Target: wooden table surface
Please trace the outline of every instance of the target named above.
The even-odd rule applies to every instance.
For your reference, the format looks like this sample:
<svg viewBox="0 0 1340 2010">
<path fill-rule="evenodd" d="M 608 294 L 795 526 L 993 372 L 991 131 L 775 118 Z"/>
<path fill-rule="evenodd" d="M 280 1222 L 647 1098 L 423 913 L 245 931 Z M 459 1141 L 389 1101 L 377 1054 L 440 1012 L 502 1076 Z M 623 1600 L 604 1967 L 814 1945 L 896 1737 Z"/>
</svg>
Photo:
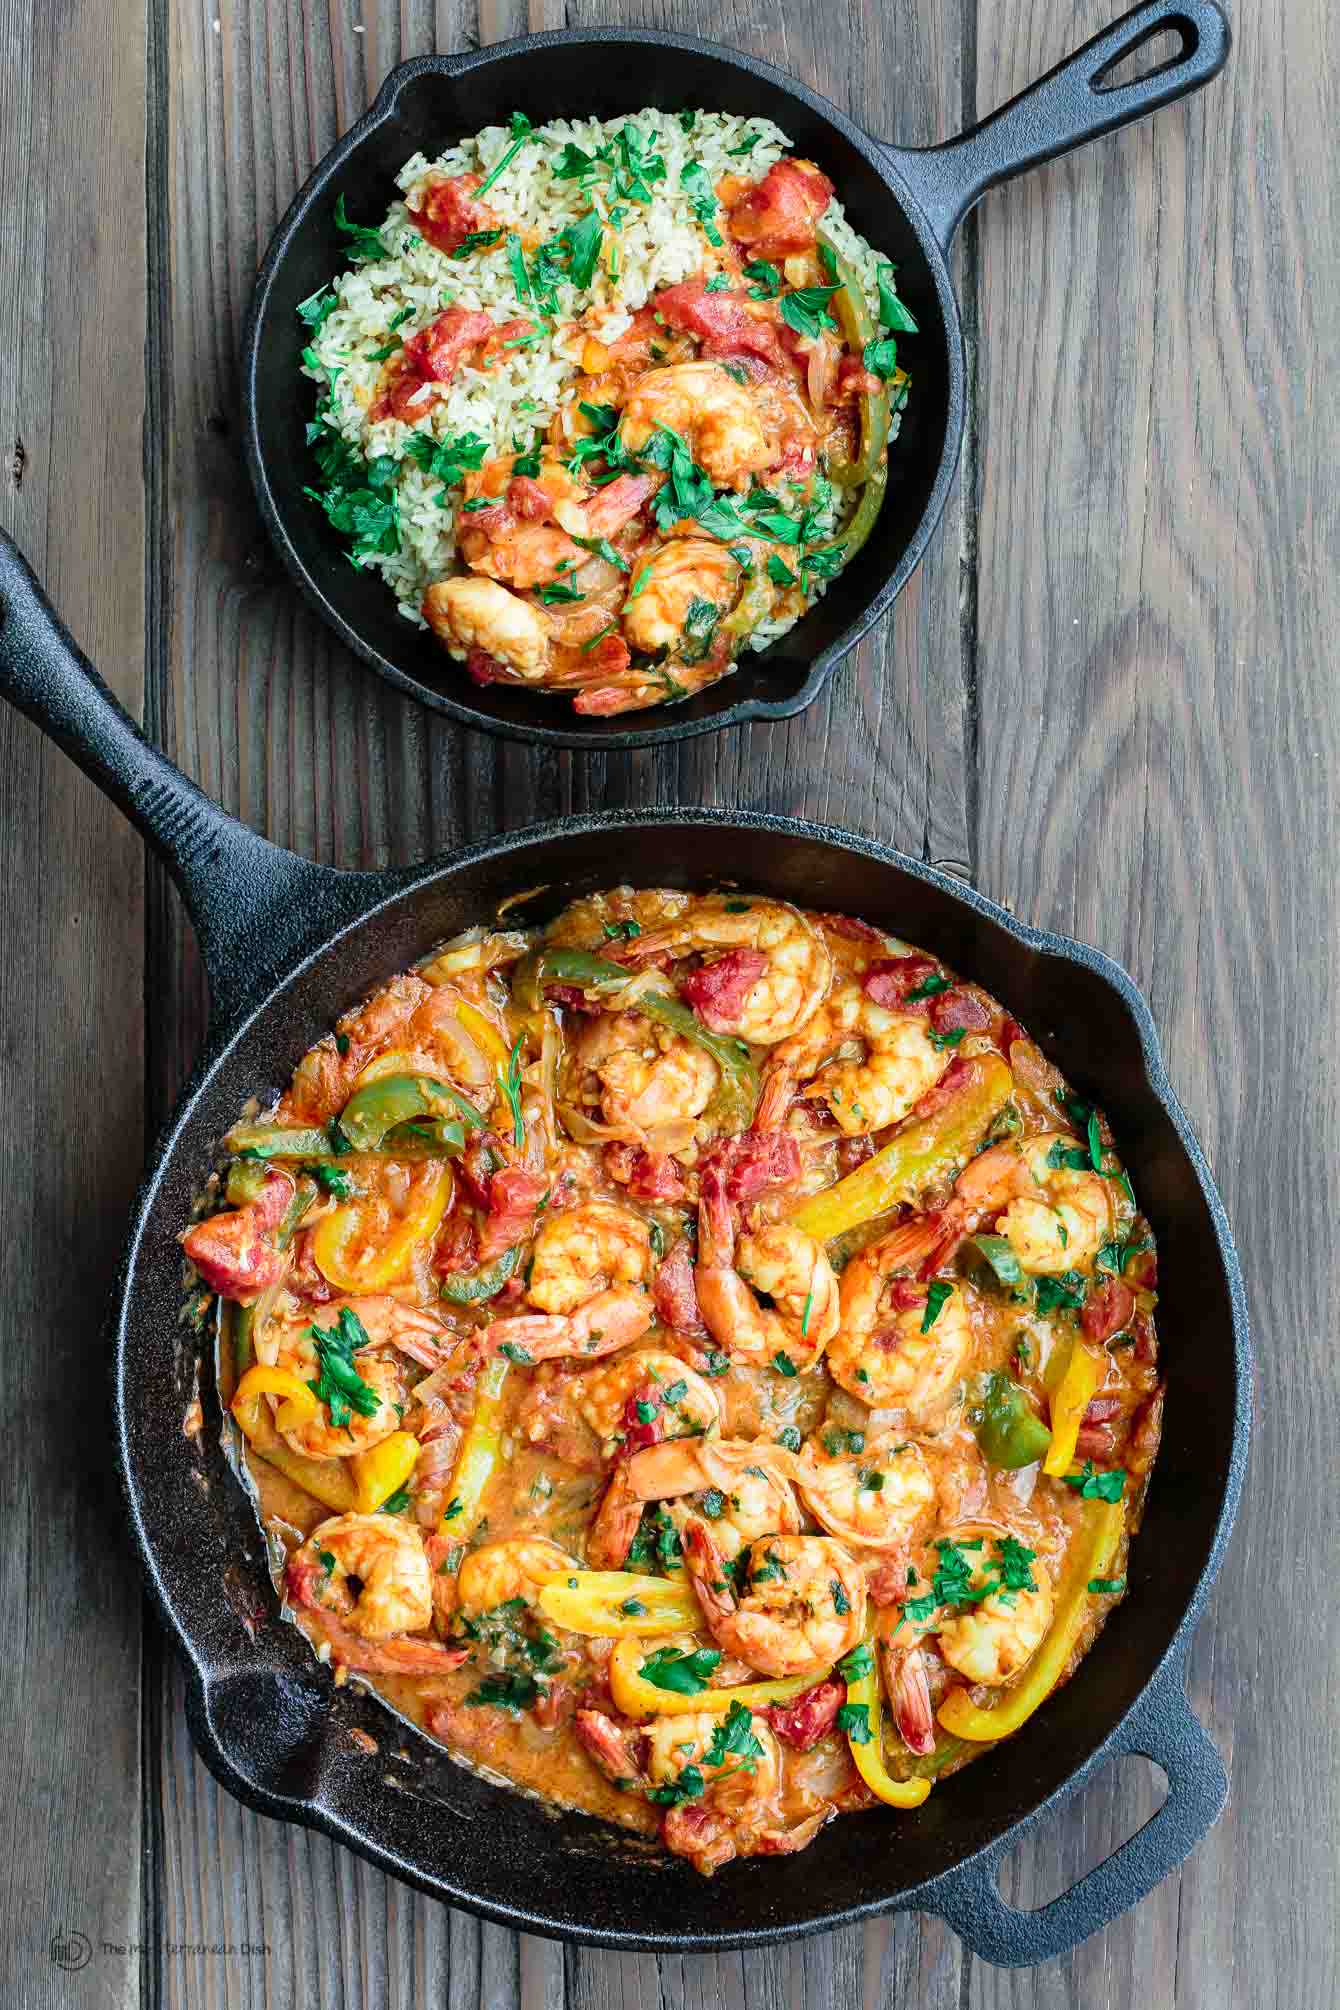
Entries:
<svg viewBox="0 0 1340 2010">
<path fill-rule="evenodd" d="M 1189 1660 L 1190 1695 L 1233 1771 L 1229 1812 L 1180 1874 L 1064 1962 L 1016 1976 L 969 1959 L 946 1928 L 913 1915 L 755 1955 L 663 1960 L 594 1953 L 519 1937 L 413 1895 L 323 1838 L 252 1816 L 216 1787 L 187 1741 L 178 1673 L 144 1605 L 111 1471 L 98 1320 L 142 1154 L 203 1036 L 200 964 L 174 892 L 116 813 L 28 726 L 0 707 L 4 952 L 0 960 L 0 1410 L 6 1423 L 0 1580 L 9 1665 L 0 1706 L 0 1976 L 7 2006 L 458 2006 L 662 2010 L 787 2005 L 1323 2010 L 1337 2001 L 1336 1513 L 1337 1071 L 1337 400 L 1337 47 L 1322 0 L 1258 0 L 1240 9 L 1230 70 L 1206 95 L 987 198 L 957 255 L 970 347 L 970 421 L 959 485 L 922 569 L 887 620 L 804 718 L 618 758 L 546 753 L 460 732 L 379 686 L 300 607 L 263 539 L 242 463 L 237 412 L 238 335 L 257 258 L 291 194 L 400 58 L 544 27 L 623 20 L 693 29 L 777 61 L 883 135 L 928 144 L 987 111 L 1108 20 L 1114 0 L 915 0 L 694 6 L 690 0 L 480 0 L 203 0 L 0 4 L 0 512 L 121 699 L 204 789 L 285 845 L 343 866 L 407 860 L 569 809 L 681 799 L 816 815 L 948 865 L 1032 921 L 1097 942 L 1126 963 L 1152 1001 L 1176 1085 L 1219 1173 L 1250 1282 L 1261 1418 L 1238 1533 Z M 1135 1828 L 1156 1802 L 1150 1767 L 1134 1760 L 1100 1778 L 1009 1862 L 1003 1888 L 1021 1904 L 1048 1898 Z"/>
</svg>

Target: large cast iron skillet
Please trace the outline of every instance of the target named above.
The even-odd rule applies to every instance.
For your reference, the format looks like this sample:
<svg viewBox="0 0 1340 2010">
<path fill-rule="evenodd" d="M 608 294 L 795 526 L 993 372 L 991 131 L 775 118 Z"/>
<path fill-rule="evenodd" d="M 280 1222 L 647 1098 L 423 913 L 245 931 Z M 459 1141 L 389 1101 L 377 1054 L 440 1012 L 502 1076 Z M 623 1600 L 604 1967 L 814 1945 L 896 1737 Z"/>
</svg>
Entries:
<svg viewBox="0 0 1340 2010">
<path fill-rule="evenodd" d="M 943 1915 L 974 1950 L 997 1962 L 1028 1963 L 1063 1951 L 1135 1902 L 1184 1857 L 1218 1815 L 1227 1791 L 1222 1765 L 1183 1697 L 1183 1653 L 1224 1549 L 1242 1480 L 1248 1439 L 1250 1364 L 1241 1278 L 1212 1176 L 1166 1081 L 1149 1010 L 1123 971 L 1099 953 L 1033 930 L 938 871 L 833 829 L 754 814 L 666 809 L 574 819 L 488 841 L 422 867 L 381 873 L 333 872 L 275 848 L 222 813 L 143 739 L 60 627 L 14 547 L 0 537 L 0 691 L 47 731 L 133 820 L 174 873 L 195 923 L 212 988 L 209 1045 L 156 1148 L 135 1209 L 112 1325 L 116 1433 L 132 1525 L 162 1613 L 187 1665 L 190 1729 L 207 1764 L 230 1789 L 259 1810 L 320 1828 L 428 1892 L 521 1928 L 623 1947 L 686 1949 L 753 1944 L 911 1906 Z M 180 1322 L 182 1270 L 175 1238 L 221 1138 L 249 1094 L 280 1086 L 308 1045 L 361 994 L 519 889 L 549 882 L 553 903 L 616 880 L 708 887 L 726 861 L 738 883 L 808 904 L 849 909 L 925 944 L 1001 996 L 1079 1087 L 1104 1103 L 1161 1244 L 1161 1322 L 1168 1383 L 1164 1447 L 1131 1566 L 1131 1594 L 1076 1677 L 1018 1738 L 939 1789 L 913 1814 L 878 1812 L 835 1822 L 801 1858 L 759 1859 L 722 1873 L 709 1890 L 690 1869 L 579 1814 L 563 1814 L 471 1775 L 353 1686 L 337 1690 L 300 1635 L 278 1617 L 252 1507 L 223 1460 L 206 1346 Z M 1154 1757 L 1170 1776 L 1167 1803 L 1115 1856 L 1038 1914 L 1016 1912 L 996 1894 L 995 1866 L 1022 1834 L 1107 1759 L 1133 1750 Z M 198 1369 L 208 1425 L 195 1442 L 181 1428 Z M 361 1725 L 379 1742 L 370 1756 L 348 1734 Z"/>
<path fill-rule="evenodd" d="M 243 388 L 249 462 L 264 521 L 298 586 L 348 645 L 387 680 L 422 701 L 473 725 L 553 745 L 623 747 L 673 740 L 749 718 L 787 716 L 807 705 L 908 579 L 941 515 L 957 464 L 964 417 L 964 345 L 946 257 L 958 223 L 987 188 L 1180 98 L 1214 78 L 1228 57 L 1230 30 L 1215 0 L 1149 0 L 975 129 L 937 148 L 907 151 L 870 137 L 820 96 L 757 59 L 691 37 L 630 29 L 540 34 L 480 51 L 412 60 L 391 72 L 371 109 L 339 142 L 297 196 L 271 242 L 258 278 L 245 345 Z M 405 622 L 379 578 L 351 567 L 344 546 L 301 490 L 312 475 L 303 432 L 312 407 L 297 373 L 301 331 L 296 307 L 347 262 L 332 214 L 341 194 L 353 219 L 374 224 L 383 215 L 399 168 L 417 150 L 432 158 L 455 139 L 521 110 L 537 123 L 559 116 L 608 118 L 646 106 L 693 107 L 770 117 L 832 177 L 853 224 L 891 258 L 921 334 L 900 345 L 914 388 L 892 456 L 890 489 L 872 540 L 800 623 L 766 653 L 746 652 L 735 674 L 671 709 L 616 719 L 579 717 L 564 699 L 502 684 L 476 689 L 432 639 Z M 1168 29 L 1180 37 L 1179 53 L 1136 81 L 1105 89 L 1102 80 L 1127 53 Z"/>
</svg>

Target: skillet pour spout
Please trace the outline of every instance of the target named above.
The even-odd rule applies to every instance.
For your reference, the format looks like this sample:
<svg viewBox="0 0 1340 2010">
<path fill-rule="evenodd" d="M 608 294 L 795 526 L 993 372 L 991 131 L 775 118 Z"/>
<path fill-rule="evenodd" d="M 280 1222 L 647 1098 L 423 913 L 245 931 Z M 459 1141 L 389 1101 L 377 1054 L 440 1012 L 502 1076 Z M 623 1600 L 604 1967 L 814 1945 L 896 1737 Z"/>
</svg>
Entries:
<svg viewBox="0 0 1340 2010">
<path fill-rule="evenodd" d="M 406 872 L 350 874 L 311 865 L 267 843 L 216 808 L 146 742 L 79 653 L 11 543 L 0 536 L 0 687 L 127 812 L 179 880 L 197 927 L 217 1007 L 207 1047 L 153 1153 L 131 1222 L 109 1328 L 118 1457 L 132 1529 L 159 1608 L 186 1666 L 191 1734 L 210 1769 L 250 1806 L 324 1831 L 425 1892 L 520 1929 L 619 1948 L 681 1951 L 759 1945 L 902 1908 L 937 1912 L 985 1959 L 1019 1965 L 1058 1956 L 1144 1895 L 1186 1856 L 1220 1812 L 1228 1788 L 1222 1763 L 1183 1694 L 1185 1651 L 1225 1549 L 1245 1471 L 1252 1376 L 1242 1279 L 1212 1175 L 1166 1078 L 1150 1011 L 1126 973 L 1099 952 L 1033 929 L 936 869 L 841 830 L 768 815 L 662 807 L 570 819 L 494 838 Z M 1040 1034 L 1052 1060 L 1107 1111 L 1167 1260 L 1159 1277 L 1167 1388 L 1163 1447 L 1130 1567 L 1130 1591 L 1092 1654 L 1025 1731 L 895 1822 L 879 1810 L 830 1824 L 800 1860 L 760 1857 L 720 1875 L 708 1906 L 692 1869 L 585 1816 L 555 1810 L 468 1771 L 354 1683 L 336 1690 L 299 1633 L 279 1617 L 252 1504 L 236 1482 L 214 1428 L 187 1438 L 181 1420 L 198 1378 L 207 1413 L 217 1418 L 208 1352 L 181 1319 L 182 1271 L 176 1233 L 245 1097 L 279 1087 L 310 1043 L 369 989 L 526 886 L 550 886 L 554 905 L 620 877 L 698 889 L 720 884 L 723 857 L 738 883 L 809 906 L 850 910 L 916 941 L 985 985 Z M 1049 1907 L 1027 1914 L 999 1898 L 995 1874 L 1004 1855 L 1106 1762 L 1129 1751 L 1150 1755 L 1169 1775 L 1168 1799 L 1140 1832 Z"/>
<path fill-rule="evenodd" d="M 919 561 L 946 505 L 959 458 L 965 406 L 965 350 L 947 255 L 961 219 L 989 188 L 1173 103 L 1210 82 L 1227 62 L 1231 32 L 1218 0 L 1146 0 L 981 124 L 938 147 L 912 150 L 870 136 L 819 94 L 751 55 L 694 37 L 633 28 L 543 33 L 469 52 L 416 58 L 391 71 L 371 108 L 329 152 L 294 200 L 271 240 L 255 284 L 244 345 L 243 392 L 247 456 L 262 518 L 296 586 L 345 643 L 384 679 L 427 705 L 486 730 L 549 745 L 612 749 L 674 741 L 750 719 L 790 717 L 811 703 L 852 648 L 891 605 Z M 554 116 L 606 119 L 649 105 L 669 111 L 690 107 L 770 118 L 831 178 L 853 226 L 898 267 L 898 288 L 920 330 L 900 350 L 914 383 L 890 457 L 890 480 L 875 533 L 791 631 L 762 652 L 744 651 L 733 672 L 686 701 L 631 717 L 578 717 L 557 696 L 506 683 L 476 688 L 432 638 L 406 623 L 379 577 L 359 571 L 302 489 L 309 476 L 306 400 L 300 396 L 298 307 L 347 262 L 333 218 L 339 199 L 358 223 L 379 222 L 399 168 L 416 151 L 433 160 L 449 142 L 522 111 L 538 126 Z M 1108 81 L 1121 61 L 1166 32 L 1176 36 L 1176 52 L 1145 74 L 1120 84 Z"/>
</svg>

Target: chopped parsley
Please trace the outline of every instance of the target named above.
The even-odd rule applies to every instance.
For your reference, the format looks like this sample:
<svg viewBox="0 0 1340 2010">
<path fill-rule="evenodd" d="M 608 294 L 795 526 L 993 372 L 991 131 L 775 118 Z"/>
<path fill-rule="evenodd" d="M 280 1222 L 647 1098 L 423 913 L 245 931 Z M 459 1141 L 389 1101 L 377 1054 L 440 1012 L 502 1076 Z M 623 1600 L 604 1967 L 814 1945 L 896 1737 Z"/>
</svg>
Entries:
<svg viewBox="0 0 1340 2010">
<path fill-rule="evenodd" d="M 752 1773 L 765 1748 L 752 1731 L 753 1713 L 737 1700 L 732 1700 L 725 1720 L 715 1726 L 704 1757 L 704 1764 L 713 1768 L 721 1768 L 728 1758 L 738 1758 L 741 1764 L 732 1770 Z"/>
<path fill-rule="evenodd" d="M 958 1027 L 942 1031 L 928 1029 L 928 1038 L 932 1047 L 938 1051 L 942 1051 L 958 1046 L 965 1036 L 965 1028 Z"/>
<path fill-rule="evenodd" d="M 867 1642 L 861 1640 L 838 1664 L 838 1672 L 850 1684 L 864 1679 L 872 1673 L 874 1664 L 871 1650 Z"/>
<path fill-rule="evenodd" d="M 350 257 L 359 262 L 384 258 L 389 255 L 387 246 L 377 230 L 353 222 L 348 218 L 343 192 L 335 202 L 334 219 L 336 229 L 351 240 L 348 250 Z"/>
<path fill-rule="evenodd" d="M 851 1606 L 850 1601 L 840 1580 L 835 1578 L 830 1581 L 830 1590 L 835 1614 L 840 1617 L 845 1617 L 851 1612 Z"/>
<path fill-rule="evenodd" d="M 1093 1595 L 1118 1595 L 1126 1590 L 1127 1580 L 1126 1575 L 1115 1578 L 1094 1578 L 1088 1581 L 1087 1590 Z"/>
<path fill-rule="evenodd" d="M 771 1364 L 776 1371 L 785 1377 L 792 1378 L 796 1376 L 798 1372 L 796 1365 L 784 1350 L 778 1350 L 772 1358 Z"/>
<path fill-rule="evenodd" d="M 389 455 L 366 460 L 329 425 L 322 413 L 307 427 L 307 439 L 324 481 L 321 489 L 305 486 L 303 493 L 322 507 L 332 527 L 352 540 L 352 557 L 357 565 L 373 555 L 392 555 L 400 549 L 399 513 L 396 489 L 397 461 Z"/>
<path fill-rule="evenodd" d="M 867 1704 L 847 1702 L 839 1706 L 836 1716 L 836 1727 L 845 1733 L 853 1744 L 864 1745 L 871 1742 L 873 1735 L 869 1720 L 869 1712 Z"/>
<path fill-rule="evenodd" d="M 324 1192 L 341 1201 L 351 1199 L 353 1187 L 349 1174 L 341 1168 L 317 1162 L 311 1167 L 312 1175 Z"/>
<path fill-rule="evenodd" d="M 299 317 L 315 334 L 338 305 L 338 298 L 333 289 L 319 289 L 298 305 L 297 312 Z"/>
<path fill-rule="evenodd" d="M 629 564 L 606 537 L 589 539 L 572 535 L 572 542 L 603 559 L 607 563 L 626 574 L 631 570 Z M 630 930 L 633 935 L 640 933 L 639 924 L 635 923 L 619 924 L 619 930 Z M 606 934 L 611 933 L 607 925 Z"/>
<path fill-rule="evenodd" d="M 534 1365 L 534 1356 L 522 1345 L 509 1340 L 501 1343 L 499 1350 L 507 1359 L 518 1365 Z"/>
<path fill-rule="evenodd" d="M 533 130 L 531 121 L 522 113 L 518 111 L 512 113 L 509 124 L 512 141 L 505 150 L 494 167 L 476 190 L 476 198 L 481 197 L 499 178 L 524 146 Z M 493 233 L 494 241 L 502 233 Z"/>
<path fill-rule="evenodd" d="M 886 336 L 863 346 L 862 359 L 865 369 L 885 381 L 892 377 L 898 369 L 896 339 L 892 336 Z"/>
<path fill-rule="evenodd" d="M 749 296 L 756 300 L 765 300 L 774 298 L 781 293 L 784 284 L 781 272 L 773 263 L 759 260 L 743 266 L 743 276 L 754 282 Z"/>
<path fill-rule="evenodd" d="M 1066 1484 L 1075 1490 L 1083 1500 L 1100 1500 L 1114 1504 L 1123 1497 L 1127 1476 L 1124 1469 L 1116 1468 L 1105 1471 L 1098 1471 L 1090 1460 L 1086 1460 L 1080 1473 L 1063 1475 Z"/>
<path fill-rule="evenodd" d="M 802 1440 L 800 1431 L 795 1426 L 785 1426 L 777 1434 L 775 1442 L 791 1452 L 800 1452 Z"/>
<path fill-rule="evenodd" d="M 1117 1276 L 1121 1276 L 1131 1258 L 1148 1250 L 1154 1246 L 1150 1237 L 1124 1242 L 1117 1240 L 1106 1242 L 1099 1249 L 1094 1260 L 1096 1269 L 1108 1271 Z"/>
<path fill-rule="evenodd" d="M 715 247 L 720 247 L 724 241 L 715 221 L 718 207 L 714 189 L 707 171 L 699 161 L 693 160 L 686 164 L 681 173 L 680 186 L 689 195 L 691 206 L 710 243 Z"/>
<path fill-rule="evenodd" d="M 396 1490 L 381 1503 L 379 1511 L 384 1514 L 397 1514 L 403 1512 L 410 1504 L 412 1497 L 410 1490 L 403 1487 Z"/>
<path fill-rule="evenodd" d="M 353 1362 L 355 1352 L 370 1345 L 369 1335 L 357 1315 L 348 1305 L 341 1307 L 335 1326 L 328 1328 L 313 1325 L 307 1330 L 315 1345 L 320 1373 L 318 1379 L 309 1384 L 317 1398 L 326 1404 L 333 1429 L 348 1429 L 353 1412 L 365 1417 L 377 1415 L 381 1398 L 362 1378 Z"/>
<path fill-rule="evenodd" d="M 696 1765 L 687 1765 L 681 1771 L 676 1780 L 648 1790 L 647 1799 L 662 1806 L 672 1807 L 703 1797 L 706 1785 L 701 1771 Z"/>
<path fill-rule="evenodd" d="M 909 1004 L 931 998 L 951 988 L 951 979 L 942 972 L 933 972 L 907 993 L 904 1002 Z"/>
<path fill-rule="evenodd" d="M 718 1520 L 724 1514 L 727 1503 L 725 1494 L 715 1487 L 704 1491 L 698 1501 L 699 1510 L 708 1520 Z"/>
<path fill-rule="evenodd" d="M 798 582 L 796 577 L 777 553 L 770 553 L 767 560 L 767 570 L 769 578 L 775 585 L 783 588 L 795 586 Z"/>
<path fill-rule="evenodd" d="M 427 433 L 413 432 L 406 443 L 407 452 L 424 473 L 449 485 L 460 482 L 466 470 L 479 470 L 488 451 L 488 442 L 481 436 L 468 432 L 439 442 Z M 497 499 L 491 498 L 478 498 L 474 507 Z"/>
<path fill-rule="evenodd" d="M 729 1356 L 720 1350 L 710 1348 L 707 1352 L 702 1371 L 709 1377 L 714 1378 L 722 1376 L 729 1372 L 731 1364 Z"/>
<path fill-rule="evenodd" d="M 1085 1299 L 1085 1287 L 1083 1279 L 1078 1272 L 1070 1270 L 1057 1277 L 1039 1277 L 1035 1283 L 1035 1301 L 1038 1312 L 1043 1314 L 1059 1310 L 1073 1310 L 1081 1308 Z"/>
<path fill-rule="evenodd" d="M 930 1332 L 948 1300 L 953 1294 L 953 1285 L 943 1281 L 935 1281 L 928 1286 L 926 1306 L 920 1331 L 924 1334 Z"/>
<path fill-rule="evenodd" d="M 880 322 L 883 326 L 897 331 L 912 334 L 919 332 L 915 320 L 897 294 L 894 282 L 896 268 L 890 264 L 883 264 L 878 268 L 877 277 Z"/>
<path fill-rule="evenodd" d="M 699 1694 L 707 1687 L 709 1678 L 722 1659 L 721 1651 L 704 1648 L 684 1653 L 663 1646 L 641 1664 L 640 1674 L 654 1686 L 665 1691 L 690 1696 Z"/>
<path fill-rule="evenodd" d="M 783 321 L 803 338 L 816 339 L 823 331 L 834 329 L 835 323 L 826 310 L 827 303 L 833 294 L 841 290 L 838 284 L 798 289 L 785 295 L 781 302 L 780 311 Z"/>
<path fill-rule="evenodd" d="M 530 1709 L 544 1692 L 534 1676 L 526 1673 L 489 1674 L 464 1701 L 468 1707 L 499 1707 L 515 1713 Z"/>
<path fill-rule="evenodd" d="M 525 1130 L 521 1099 L 521 1052 L 524 1041 L 524 1035 L 519 1035 L 512 1049 L 502 1084 L 512 1114 L 513 1126 L 513 1141 L 516 1148 L 521 1148 L 525 1141 Z"/>
</svg>

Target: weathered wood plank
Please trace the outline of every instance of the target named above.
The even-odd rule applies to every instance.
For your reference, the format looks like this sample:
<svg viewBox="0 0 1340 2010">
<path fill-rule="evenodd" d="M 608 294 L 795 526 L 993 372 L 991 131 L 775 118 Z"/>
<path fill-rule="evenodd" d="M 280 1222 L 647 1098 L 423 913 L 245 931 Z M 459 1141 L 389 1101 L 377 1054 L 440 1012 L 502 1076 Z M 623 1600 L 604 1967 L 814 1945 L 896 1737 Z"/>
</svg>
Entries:
<svg viewBox="0 0 1340 2010">
<path fill-rule="evenodd" d="M 142 1153 L 143 869 L 139 843 L 115 812 L 31 726 L 0 705 L 0 854 L 5 864 L 0 1000 L 0 1180 L 9 1218 L 0 1245 L 0 1397 L 12 1448 L 0 1469 L 0 1597 L 10 1648 L 0 1723 L 0 1799 L 7 1816 L 0 1875 L 0 1996 L 30 2006 L 127 2005 L 139 1999 L 139 1962 L 120 1948 L 140 1935 L 140 1582 L 124 1534 L 107 1430 L 99 1326 Z M 144 257 L 140 231 L 144 173 L 143 26 L 130 16 L 111 40 L 100 8 L 77 0 L 58 13 L 0 4 L 0 181 L 9 193 L 0 244 L 0 514 L 131 711 L 141 709 L 144 636 L 141 455 Z"/>
<path fill-rule="evenodd" d="M 1330 1687 L 1340 1635 L 1331 1603 L 1261 1597 L 1259 1572 L 1278 1569 L 1280 1516 L 1301 1475 L 1329 1469 L 1337 1377 L 1327 1321 L 1314 1315 L 1336 1295 L 1334 1154 L 1306 1149 L 1334 1120 L 1337 730 L 1331 665 L 1336 618 L 1335 410 L 1326 392 L 1337 358 L 1332 132 L 1337 92 L 1319 5 L 1236 9 L 1236 50 L 1226 76 L 1203 97 L 987 202 L 981 216 L 982 415 L 980 565 L 982 884 L 1040 924 L 1072 930 L 1122 956 L 1152 998 L 1176 1084 L 1220 1174 L 1250 1281 L 1260 1353 L 1261 1423 L 1238 1537 L 1191 1658 L 1191 1698 L 1233 1766 L 1231 1812 L 1181 1875 L 1065 1964 L 1026 1978 L 973 1970 L 973 2010 L 1044 2001 L 1236 2006 L 1331 2002 L 1337 1990 L 1336 1907 L 1321 1866 L 1336 1860 L 1338 1778 Z M 1035 3 L 981 15 L 979 102 L 987 108 L 1104 22 L 1109 6 Z M 1289 1515 L 1289 1572 L 1302 1584 L 1330 1583 L 1338 1555 L 1333 1517 Z M 1075 1809 L 1017 1860 L 1013 1890 L 1025 1901 L 1052 1857 L 1074 1864 L 1095 1811 Z M 1307 1084 L 1307 1108 L 1277 1087 L 1283 1026 L 1289 1026 L 1288 1084 Z M 1113 1834 L 1133 1827 L 1140 1796 L 1116 1786 Z"/>
<path fill-rule="evenodd" d="M 277 578 L 251 508 L 232 421 L 236 348 L 252 265 L 270 227 L 301 178 L 402 56 L 473 39 L 473 27 L 451 9 L 365 7 L 358 35 L 342 9 L 309 9 L 301 23 L 259 4 L 220 15 L 174 0 L 161 85 L 171 134 L 160 263 L 173 285 L 161 337 L 165 397 L 157 571 L 173 615 L 158 677 L 158 731 L 210 791 L 298 850 L 347 864 L 421 855 L 456 839 L 583 805 L 680 796 L 758 802 L 894 834 L 914 850 L 966 865 L 962 696 L 958 635 L 959 523 L 955 512 L 885 644 L 870 645 L 811 721 L 666 755 L 586 762 L 459 735 L 382 691 L 339 653 Z M 862 1962 L 877 1977 L 927 1968 L 948 1977 L 935 2003 L 957 2001 L 957 1959 L 948 1937 L 908 1921 L 751 1960 L 652 1962 L 562 1951 L 475 1925 L 398 1889 L 323 1841 L 255 1819 L 219 1793 L 188 1746 L 171 1668 L 161 1676 L 162 1927 L 168 1941 L 238 1939 L 230 1919 L 270 1946 L 262 1959 L 167 1958 L 162 1987 L 168 2003 L 381 2003 L 449 1993 L 451 2000 L 556 2004 L 568 1994 L 713 2002 L 821 2001 L 858 1990 Z M 757 10 L 727 9 L 709 24 L 693 8 L 645 9 L 635 17 L 712 33 L 788 62 L 880 129 L 895 112 L 899 138 L 932 139 L 956 125 L 960 98 L 957 14 L 924 3 L 902 20 L 895 46 L 877 14 L 849 42 L 826 33 L 822 8 L 788 21 L 783 52 Z M 156 1019 L 154 1097 L 165 1103 L 202 1033 L 204 1002 L 193 949 L 169 891 L 155 909 L 154 958 L 167 979 Z M 477 32 L 485 40 L 563 22 L 562 8 L 484 3 Z M 621 11 L 570 9 L 572 25 L 625 16 Z"/>
</svg>

